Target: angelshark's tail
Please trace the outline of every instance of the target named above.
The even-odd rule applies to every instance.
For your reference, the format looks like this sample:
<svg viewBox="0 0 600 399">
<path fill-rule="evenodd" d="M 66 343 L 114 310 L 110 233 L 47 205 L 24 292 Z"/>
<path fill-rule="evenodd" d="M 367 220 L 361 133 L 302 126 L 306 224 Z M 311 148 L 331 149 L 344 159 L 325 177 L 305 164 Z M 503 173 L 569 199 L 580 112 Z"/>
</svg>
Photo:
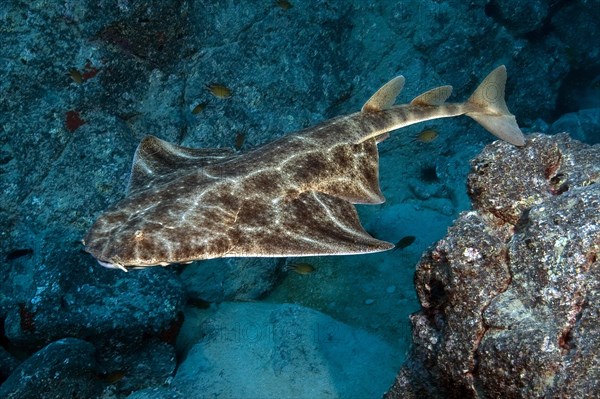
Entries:
<svg viewBox="0 0 600 399">
<path fill-rule="evenodd" d="M 504 97 L 505 93 L 505 85 L 507 76 L 505 66 L 501 65 L 495 69 L 486 77 L 467 101 L 466 105 L 469 110 L 465 114 L 476 121 L 491 133 L 499 138 L 517 146 L 523 146 L 525 143 L 524 136 L 517 123 L 515 116 L 511 114 L 506 105 Z"/>
</svg>

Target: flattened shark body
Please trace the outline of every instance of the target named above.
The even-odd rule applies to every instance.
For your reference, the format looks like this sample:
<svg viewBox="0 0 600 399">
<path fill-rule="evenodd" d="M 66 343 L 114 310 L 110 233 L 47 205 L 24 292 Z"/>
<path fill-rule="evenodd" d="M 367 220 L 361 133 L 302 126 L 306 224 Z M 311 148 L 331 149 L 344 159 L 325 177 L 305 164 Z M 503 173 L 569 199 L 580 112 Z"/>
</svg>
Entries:
<svg viewBox="0 0 600 399">
<path fill-rule="evenodd" d="M 362 228 L 353 204 L 377 204 L 385 201 L 379 186 L 377 145 L 392 130 L 423 121 L 466 114 L 476 120 L 495 135 L 517 146 L 524 145 L 524 136 L 504 103 L 505 68 L 501 66 L 490 73 L 467 102 L 458 104 L 445 103 L 451 92 L 451 86 L 442 86 L 420 95 L 409 104 L 392 106 L 404 83 L 404 77 L 394 78 L 373 95 L 360 112 L 332 119 L 313 127 L 296 132 L 242 154 L 222 149 L 194 149 L 177 146 L 151 136 L 144 138 L 136 151 L 127 196 L 100 216 L 84 239 L 85 247 L 103 266 L 122 269 L 179 263 L 219 257 L 271 257 L 357 254 L 382 251 L 394 248 L 393 244 L 373 238 Z"/>
</svg>

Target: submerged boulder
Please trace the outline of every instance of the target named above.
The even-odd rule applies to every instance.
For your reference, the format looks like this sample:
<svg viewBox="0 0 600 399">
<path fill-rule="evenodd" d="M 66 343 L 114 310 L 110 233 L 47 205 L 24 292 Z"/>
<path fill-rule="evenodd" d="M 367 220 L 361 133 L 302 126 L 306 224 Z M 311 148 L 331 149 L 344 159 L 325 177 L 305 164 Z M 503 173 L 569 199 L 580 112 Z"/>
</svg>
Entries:
<svg viewBox="0 0 600 399">
<path fill-rule="evenodd" d="M 102 392 L 102 384 L 98 376 L 98 366 L 95 359 L 95 349 L 93 345 L 85 341 L 73 338 L 65 338 L 47 345 L 20 365 L 0 387 L 0 398 L 19 398 L 23 399 L 46 398 L 84 398 L 99 397 Z"/>
<path fill-rule="evenodd" d="M 170 387 L 187 398 L 206 398 L 213 397 L 240 398 L 244 397 L 257 398 L 356 398 L 379 397 L 394 378 L 394 364 L 399 354 L 381 339 L 365 331 L 349 326 L 315 310 L 292 304 L 281 304 L 249 302 L 245 303 L 223 303 L 208 310 L 188 309 L 182 331 L 178 339 L 179 356 L 182 360 Z M 375 364 L 379 367 L 365 367 Z"/>
<path fill-rule="evenodd" d="M 186 267 L 181 274 L 180 278 L 186 293 L 189 302 L 195 303 L 199 301 L 210 302 L 219 302 L 236 300 L 243 301 L 258 299 L 273 289 L 280 275 L 283 264 L 283 259 L 273 258 L 224 258 L 222 259 L 212 259 L 203 261 L 201 265 Z"/>
<path fill-rule="evenodd" d="M 394 385 L 387 394 L 387 398 L 426 397 L 509 397 L 591 397 L 600 390 L 600 304 L 600 261 L 600 147 L 583 144 L 564 134 L 553 136 L 534 134 L 528 137 L 526 147 L 518 148 L 498 142 L 489 145 L 473 161 L 468 183 L 474 210 L 463 213 L 450 229 L 447 236 L 423 255 L 417 267 L 415 282 L 422 309 L 411 317 L 413 328 L 413 348 L 409 359 L 400 372 Z"/>
</svg>

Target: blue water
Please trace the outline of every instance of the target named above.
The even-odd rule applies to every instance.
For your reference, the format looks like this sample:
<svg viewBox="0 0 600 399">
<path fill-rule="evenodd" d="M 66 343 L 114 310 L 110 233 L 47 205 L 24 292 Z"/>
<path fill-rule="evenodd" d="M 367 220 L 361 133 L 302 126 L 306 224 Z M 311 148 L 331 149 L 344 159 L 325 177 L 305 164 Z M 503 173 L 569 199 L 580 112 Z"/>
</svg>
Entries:
<svg viewBox="0 0 600 399">
<path fill-rule="evenodd" d="M 490 70 L 503 63 L 508 68 L 507 103 L 525 133 L 568 131 L 574 138 L 592 144 L 600 142 L 600 45 L 593 38 L 598 36 L 598 2 L 452 1 L 205 1 L 23 2 L 12 0 L 0 4 L 0 167 L 1 283 L 0 396 L 9 397 L 158 397 L 266 397 L 379 397 L 392 383 L 412 344 L 409 315 L 419 309 L 412 278 L 421 254 L 442 237 L 459 213 L 471 207 L 465 188 L 470 160 L 496 138 L 466 117 L 430 121 L 396 131 L 380 145 L 380 183 L 386 203 L 357 206 L 364 228 L 376 238 L 395 243 L 407 236 L 416 237 L 410 245 L 378 254 L 294 259 L 221 259 L 125 273 L 100 267 L 80 243 L 94 219 L 124 196 L 135 147 L 147 133 L 183 146 L 247 150 L 333 117 L 359 111 L 366 100 L 385 82 L 402 73 L 407 83 L 397 102 L 405 103 L 426 90 L 446 83 L 454 86 L 453 102 L 464 101 Z M 311 273 L 297 274 L 292 268 L 300 262 L 310 265 Z M 423 139 L 426 130 L 434 131 L 434 139 Z"/>
</svg>

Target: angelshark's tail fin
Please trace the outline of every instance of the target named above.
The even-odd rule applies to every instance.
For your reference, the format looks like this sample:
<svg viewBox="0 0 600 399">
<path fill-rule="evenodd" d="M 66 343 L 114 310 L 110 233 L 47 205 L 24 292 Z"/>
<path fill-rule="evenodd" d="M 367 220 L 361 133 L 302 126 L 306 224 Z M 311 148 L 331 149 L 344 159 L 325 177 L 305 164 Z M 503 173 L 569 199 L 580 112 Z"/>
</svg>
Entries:
<svg viewBox="0 0 600 399">
<path fill-rule="evenodd" d="M 511 114 L 506 105 L 504 97 L 505 93 L 506 73 L 506 69 L 503 64 L 492 71 L 483 81 L 467 101 L 466 105 L 469 110 L 465 114 L 476 121 L 491 133 L 499 138 L 517 146 L 523 146 L 525 143 L 524 136 L 517 123 L 515 117 Z"/>
</svg>

